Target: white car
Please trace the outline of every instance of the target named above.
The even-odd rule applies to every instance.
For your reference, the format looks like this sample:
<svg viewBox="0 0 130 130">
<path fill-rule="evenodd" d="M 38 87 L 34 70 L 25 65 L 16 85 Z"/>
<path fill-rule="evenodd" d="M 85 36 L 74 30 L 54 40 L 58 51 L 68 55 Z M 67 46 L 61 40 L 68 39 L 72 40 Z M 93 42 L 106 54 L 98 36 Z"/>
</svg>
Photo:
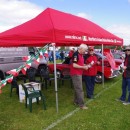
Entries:
<svg viewBox="0 0 130 130">
<path fill-rule="evenodd" d="M 38 51 L 37 48 L 31 47 L 32 48 L 24 47 L 0 47 L 0 78 L 1 80 L 5 78 L 6 72 L 11 70 L 16 69 L 25 63 L 25 60 L 24 62 L 23 57 L 31 55 L 35 55 Z M 35 62 L 32 62 L 31 67 L 36 68 L 38 73 L 39 72 L 40 72 L 41 67 L 42 68 L 46 68 L 47 64 L 48 64 L 48 60 L 44 57 L 41 59 L 40 60 L 40 64 L 36 64 Z"/>
</svg>

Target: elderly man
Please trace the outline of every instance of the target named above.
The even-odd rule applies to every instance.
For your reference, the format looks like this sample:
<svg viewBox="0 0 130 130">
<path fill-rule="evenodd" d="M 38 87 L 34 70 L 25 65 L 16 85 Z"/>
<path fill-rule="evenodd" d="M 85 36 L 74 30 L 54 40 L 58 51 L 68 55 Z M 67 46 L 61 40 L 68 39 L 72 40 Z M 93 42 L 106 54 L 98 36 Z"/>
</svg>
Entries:
<svg viewBox="0 0 130 130">
<path fill-rule="evenodd" d="M 74 104 L 78 105 L 81 109 L 87 109 L 87 108 L 84 103 L 84 94 L 82 86 L 82 78 L 83 70 L 89 69 L 88 68 L 88 66 L 84 66 L 84 60 L 83 55 L 87 50 L 88 49 L 87 45 L 83 44 L 81 44 L 76 52 L 75 51 L 72 57 L 72 60 L 70 72 L 74 88 L 75 93 L 74 98 Z"/>
<path fill-rule="evenodd" d="M 89 68 L 83 72 L 83 75 L 86 87 L 86 94 L 87 98 L 94 98 L 94 92 L 95 80 L 97 73 L 97 65 L 101 64 L 100 63 L 98 60 L 97 56 L 98 55 L 94 54 L 94 46 L 89 46 L 88 52 L 89 53 L 84 55 L 84 61 L 85 59 L 84 63 L 88 65 Z"/>
<path fill-rule="evenodd" d="M 130 104 L 130 46 L 127 46 L 125 50 L 124 50 L 126 55 L 123 68 L 124 72 L 123 71 L 122 82 L 122 94 L 120 98 L 119 97 L 119 101 L 123 102 L 124 105 L 126 105 Z M 128 90 L 128 98 L 126 103 L 126 98 L 127 92 Z"/>
</svg>

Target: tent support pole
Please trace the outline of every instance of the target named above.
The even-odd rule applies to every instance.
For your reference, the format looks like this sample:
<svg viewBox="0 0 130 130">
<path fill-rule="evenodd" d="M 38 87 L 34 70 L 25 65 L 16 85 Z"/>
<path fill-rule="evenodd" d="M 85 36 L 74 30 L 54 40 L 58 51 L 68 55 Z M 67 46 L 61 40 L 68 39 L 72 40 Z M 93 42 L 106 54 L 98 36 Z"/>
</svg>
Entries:
<svg viewBox="0 0 130 130">
<path fill-rule="evenodd" d="M 104 59 L 102 57 L 102 85 L 104 89 Z M 104 47 L 102 43 L 102 56 L 104 56 Z"/>
<path fill-rule="evenodd" d="M 55 49 L 55 45 L 53 45 L 53 53 L 54 67 L 54 72 L 55 82 L 55 86 L 56 100 L 56 110 L 58 114 L 58 95 L 57 82 L 57 78 L 56 65 L 56 60 Z"/>
</svg>

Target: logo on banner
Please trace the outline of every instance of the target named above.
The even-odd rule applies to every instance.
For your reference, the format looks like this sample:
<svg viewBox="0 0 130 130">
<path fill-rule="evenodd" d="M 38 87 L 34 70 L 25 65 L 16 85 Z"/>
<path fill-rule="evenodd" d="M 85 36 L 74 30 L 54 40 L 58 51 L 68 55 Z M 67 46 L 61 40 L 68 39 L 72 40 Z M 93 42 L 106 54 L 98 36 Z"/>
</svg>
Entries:
<svg viewBox="0 0 130 130">
<path fill-rule="evenodd" d="M 80 40 L 82 39 L 81 36 L 79 36 L 71 35 L 73 36 L 69 35 L 65 35 L 65 39 L 69 39 Z"/>
<path fill-rule="evenodd" d="M 115 38 L 114 41 L 115 44 L 117 42 Z"/>
<path fill-rule="evenodd" d="M 82 40 L 84 41 L 88 41 L 87 36 L 82 36 Z"/>
</svg>

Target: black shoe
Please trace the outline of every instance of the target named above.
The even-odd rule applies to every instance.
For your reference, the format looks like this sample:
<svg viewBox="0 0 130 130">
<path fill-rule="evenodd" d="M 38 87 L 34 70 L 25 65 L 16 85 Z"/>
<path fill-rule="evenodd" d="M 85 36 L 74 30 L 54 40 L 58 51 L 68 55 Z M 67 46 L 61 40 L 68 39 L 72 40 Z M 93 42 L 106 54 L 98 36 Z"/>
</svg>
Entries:
<svg viewBox="0 0 130 130">
<path fill-rule="evenodd" d="M 92 99 L 94 99 L 94 96 L 87 96 L 87 98 Z"/>
<path fill-rule="evenodd" d="M 90 96 L 85 96 L 90 99 L 92 97 Z"/>
</svg>

